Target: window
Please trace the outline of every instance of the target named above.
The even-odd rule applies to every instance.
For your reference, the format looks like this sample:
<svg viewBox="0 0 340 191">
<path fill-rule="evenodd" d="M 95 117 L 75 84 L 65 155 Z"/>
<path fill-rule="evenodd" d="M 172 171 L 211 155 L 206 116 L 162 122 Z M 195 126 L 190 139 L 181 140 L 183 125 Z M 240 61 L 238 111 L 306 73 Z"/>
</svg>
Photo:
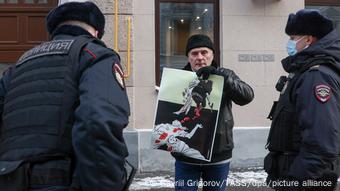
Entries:
<svg viewBox="0 0 340 191">
<path fill-rule="evenodd" d="M 187 64 L 187 58 L 185 54 L 187 40 L 191 35 L 198 34 L 204 34 L 209 36 L 215 44 L 215 53 L 214 57 L 218 64 L 219 62 L 219 21 L 218 0 L 156 0 L 156 56 L 156 84 L 159 85 L 163 68 L 166 67 L 181 69 Z"/>
<path fill-rule="evenodd" d="M 336 28 L 338 34 L 340 37 L 340 1 L 338 0 L 306 0 L 305 3 L 306 4 L 305 8 L 310 9 L 318 9 L 322 13 L 333 20 L 334 28 Z"/>
<path fill-rule="evenodd" d="M 53 5 L 57 3 L 57 0 L 0 0 L 0 4 L 4 4 L 3 5 L 14 7 L 10 5 L 16 5 L 16 7 L 22 7 L 22 5 L 27 4 L 51 4 L 49 5 L 53 4 Z"/>
</svg>

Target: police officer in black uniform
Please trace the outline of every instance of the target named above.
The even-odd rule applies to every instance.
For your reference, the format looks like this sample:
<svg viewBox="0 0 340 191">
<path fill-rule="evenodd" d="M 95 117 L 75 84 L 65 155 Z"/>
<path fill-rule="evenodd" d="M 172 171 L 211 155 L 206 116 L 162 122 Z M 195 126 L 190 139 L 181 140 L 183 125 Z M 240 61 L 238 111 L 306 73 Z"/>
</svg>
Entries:
<svg viewBox="0 0 340 191">
<path fill-rule="evenodd" d="M 0 82 L 1 125 L 0 142 L 0 191 L 52 190 L 113 191 L 122 190 L 126 181 L 124 162 L 128 154 L 122 132 L 128 123 L 128 117 L 130 113 L 128 100 L 125 88 L 119 55 L 105 46 L 101 39 L 104 32 L 105 20 L 104 16 L 97 6 L 91 2 L 69 2 L 61 5 L 50 12 L 47 17 L 47 28 L 53 39 L 48 42 L 43 43 L 25 53 L 14 66 L 5 72 Z"/>
<path fill-rule="evenodd" d="M 285 31 L 290 38 L 287 45 L 287 49 L 289 56 L 282 60 L 284 70 L 289 73 L 288 77 L 281 77 L 276 87 L 281 93 L 278 101 L 269 116 L 272 120 L 267 147 L 270 152 L 265 158 L 264 167 L 268 174 L 267 183 L 277 190 L 323 190 L 335 190 L 339 173 L 340 141 L 340 40 L 333 28 L 332 21 L 315 10 L 302 9 L 295 14 L 290 14 L 288 20 Z"/>
</svg>

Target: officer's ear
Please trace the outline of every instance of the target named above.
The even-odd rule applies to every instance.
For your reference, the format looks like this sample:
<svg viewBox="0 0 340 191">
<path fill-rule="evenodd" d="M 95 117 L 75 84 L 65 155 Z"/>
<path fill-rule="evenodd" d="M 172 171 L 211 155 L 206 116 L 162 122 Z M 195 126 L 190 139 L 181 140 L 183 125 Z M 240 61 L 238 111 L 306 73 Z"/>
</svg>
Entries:
<svg viewBox="0 0 340 191">
<path fill-rule="evenodd" d="M 87 30 L 93 37 L 98 38 L 99 31 L 93 28 L 94 27 L 91 27 L 87 28 Z"/>
<path fill-rule="evenodd" d="M 98 38 L 99 31 L 97 30 L 96 30 L 94 35 L 93 36 L 97 38 Z"/>
<path fill-rule="evenodd" d="M 318 40 L 317 37 L 311 35 L 307 35 L 306 40 L 306 44 L 309 46 L 313 44 Z"/>
</svg>

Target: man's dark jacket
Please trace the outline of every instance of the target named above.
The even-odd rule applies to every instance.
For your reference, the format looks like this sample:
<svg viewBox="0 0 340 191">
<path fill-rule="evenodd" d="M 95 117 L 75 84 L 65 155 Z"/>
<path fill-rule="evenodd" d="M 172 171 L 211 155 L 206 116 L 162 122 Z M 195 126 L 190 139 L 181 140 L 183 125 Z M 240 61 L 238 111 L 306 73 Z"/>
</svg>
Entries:
<svg viewBox="0 0 340 191">
<path fill-rule="evenodd" d="M 224 68 L 218 67 L 215 61 L 213 61 L 212 66 L 217 67 L 216 74 L 224 77 L 224 85 L 221 104 L 217 127 L 215 137 L 212 156 L 211 163 L 223 161 L 231 158 L 234 145 L 233 140 L 233 129 L 234 123 L 232 111 L 232 101 L 237 104 L 242 106 L 249 103 L 253 100 L 254 96 L 253 90 L 249 85 L 244 82 L 231 70 Z M 194 159 L 187 157 L 174 153 L 176 160 L 192 163 L 196 163 L 200 164 L 209 163 L 204 161 Z M 183 70 L 192 71 L 189 62 L 184 68 Z"/>
</svg>

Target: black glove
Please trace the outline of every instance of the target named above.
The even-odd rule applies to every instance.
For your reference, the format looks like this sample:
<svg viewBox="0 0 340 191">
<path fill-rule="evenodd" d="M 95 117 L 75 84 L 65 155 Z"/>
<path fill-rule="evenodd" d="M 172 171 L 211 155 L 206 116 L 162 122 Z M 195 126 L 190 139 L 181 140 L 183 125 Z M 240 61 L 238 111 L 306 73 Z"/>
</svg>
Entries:
<svg viewBox="0 0 340 191">
<path fill-rule="evenodd" d="M 199 69 L 196 73 L 196 74 L 199 78 L 201 75 L 203 79 L 206 80 L 208 79 L 210 74 L 216 74 L 216 68 L 213 66 L 205 66 L 207 67 L 203 67 Z"/>
</svg>

